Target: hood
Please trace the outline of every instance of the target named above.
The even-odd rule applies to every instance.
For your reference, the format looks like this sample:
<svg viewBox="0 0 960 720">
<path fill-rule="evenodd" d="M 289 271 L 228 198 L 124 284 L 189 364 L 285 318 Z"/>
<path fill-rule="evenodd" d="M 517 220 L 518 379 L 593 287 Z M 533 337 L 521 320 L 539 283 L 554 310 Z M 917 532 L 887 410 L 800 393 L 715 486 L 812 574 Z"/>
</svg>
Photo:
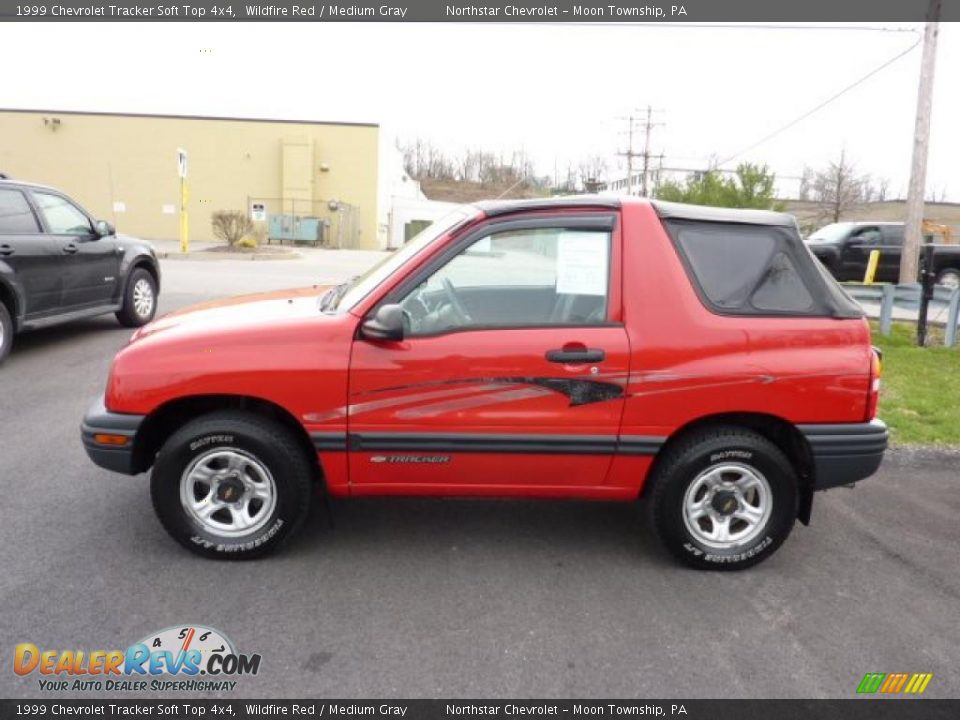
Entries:
<svg viewBox="0 0 960 720">
<path fill-rule="evenodd" d="M 141 328 L 132 336 L 131 342 L 176 331 L 180 334 L 201 334 L 227 332 L 257 327 L 272 326 L 292 321 L 323 316 L 318 307 L 318 300 L 330 286 L 311 286 L 311 287 L 254 294 L 207 302 L 180 309 L 168 314 Z"/>
</svg>

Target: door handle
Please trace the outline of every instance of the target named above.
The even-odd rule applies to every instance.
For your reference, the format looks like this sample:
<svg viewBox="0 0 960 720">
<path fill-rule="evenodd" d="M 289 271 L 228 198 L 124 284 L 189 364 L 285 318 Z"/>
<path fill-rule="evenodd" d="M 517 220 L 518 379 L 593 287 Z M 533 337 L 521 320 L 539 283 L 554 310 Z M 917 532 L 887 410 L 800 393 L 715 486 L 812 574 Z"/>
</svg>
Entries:
<svg viewBox="0 0 960 720">
<path fill-rule="evenodd" d="M 8 256 L 13 255 L 15 251 L 13 247 L 8 244 L 0 245 L 0 256 Z"/>
<path fill-rule="evenodd" d="M 548 351 L 545 356 L 547 361 L 557 363 L 569 364 L 590 363 L 602 362 L 605 358 L 605 352 L 601 349 L 584 348 L 582 349 L 557 349 Z"/>
<path fill-rule="evenodd" d="M 72 242 L 63 247 L 63 252 L 70 254 L 75 254 L 78 250 L 78 246 Z"/>
</svg>

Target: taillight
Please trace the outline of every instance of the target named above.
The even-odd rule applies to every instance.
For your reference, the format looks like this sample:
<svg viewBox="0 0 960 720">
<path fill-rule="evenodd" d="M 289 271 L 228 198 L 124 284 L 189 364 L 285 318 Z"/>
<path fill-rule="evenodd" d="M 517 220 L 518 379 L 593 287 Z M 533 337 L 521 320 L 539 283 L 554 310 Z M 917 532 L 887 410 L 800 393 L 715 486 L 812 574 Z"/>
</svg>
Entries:
<svg viewBox="0 0 960 720">
<path fill-rule="evenodd" d="M 882 352 L 874 346 L 871 351 L 871 363 L 865 420 L 869 421 L 875 418 L 877 410 L 881 380 L 882 366 Z"/>
</svg>

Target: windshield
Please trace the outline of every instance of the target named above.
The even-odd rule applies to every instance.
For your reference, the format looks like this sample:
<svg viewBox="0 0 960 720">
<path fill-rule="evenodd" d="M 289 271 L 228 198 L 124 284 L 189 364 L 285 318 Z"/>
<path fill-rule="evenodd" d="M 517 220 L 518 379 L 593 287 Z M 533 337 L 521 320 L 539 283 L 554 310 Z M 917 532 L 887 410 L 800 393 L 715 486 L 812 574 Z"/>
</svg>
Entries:
<svg viewBox="0 0 960 720">
<path fill-rule="evenodd" d="M 808 237 L 808 242 L 835 242 L 843 239 L 849 231 L 852 226 L 848 223 L 835 223 L 826 226 L 818 230 Z"/>
<path fill-rule="evenodd" d="M 399 268 L 435 240 L 474 215 L 476 211 L 468 207 L 462 207 L 452 211 L 427 227 L 413 238 L 362 274 L 348 283 L 340 294 L 339 301 L 332 305 L 332 309 L 349 311 L 375 288 Z"/>
</svg>

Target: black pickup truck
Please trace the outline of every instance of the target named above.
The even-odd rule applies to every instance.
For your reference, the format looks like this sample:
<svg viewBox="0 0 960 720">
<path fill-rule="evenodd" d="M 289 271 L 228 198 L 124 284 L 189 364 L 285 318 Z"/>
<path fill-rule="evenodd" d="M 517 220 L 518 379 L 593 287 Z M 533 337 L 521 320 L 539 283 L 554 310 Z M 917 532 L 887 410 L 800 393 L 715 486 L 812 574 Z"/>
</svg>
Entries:
<svg viewBox="0 0 960 720">
<path fill-rule="evenodd" d="M 835 278 L 841 281 L 863 281 L 871 250 L 880 250 L 879 262 L 875 280 L 882 282 L 894 282 L 898 281 L 902 247 L 904 239 L 904 224 L 891 222 L 842 222 L 828 225 L 816 231 L 806 241 L 809 248 Z M 960 245 L 948 245 L 934 242 L 934 268 L 937 283 L 951 287 L 960 287 Z M 935 241 L 935 236 L 927 236 L 926 242 Z"/>
<path fill-rule="evenodd" d="M 144 241 L 117 234 L 109 222 L 95 220 L 67 196 L 52 188 L 0 178 L 0 363 L 9 353 L 15 333 L 61 322 L 113 312 L 121 324 L 130 327 L 142 326 L 154 317 L 160 285 L 159 263 L 151 245 Z"/>
</svg>

